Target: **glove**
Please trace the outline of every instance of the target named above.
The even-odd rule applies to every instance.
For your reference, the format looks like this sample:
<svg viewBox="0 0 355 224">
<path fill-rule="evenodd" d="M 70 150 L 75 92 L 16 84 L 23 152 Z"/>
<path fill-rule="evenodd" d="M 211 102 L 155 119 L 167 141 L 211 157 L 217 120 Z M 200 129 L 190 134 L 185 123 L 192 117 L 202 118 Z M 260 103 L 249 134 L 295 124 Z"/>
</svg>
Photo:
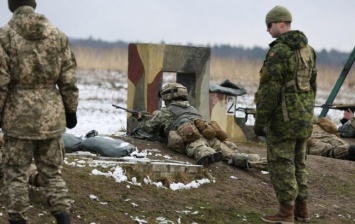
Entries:
<svg viewBox="0 0 355 224">
<path fill-rule="evenodd" d="M 76 112 L 72 113 L 66 113 L 66 127 L 70 129 L 74 128 L 76 126 L 77 122 Z"/>
<path fill-rule="evenodd" d="M 254 133 L 258 136 L 266 136 L 266 134 L 263 126 L 254 126 Z"/>
<path fill-rule="evenodd" d="M 348 120 L 349 119 L 343 118 L 340 120 L 341 124 L 345 124 Z"/>
</svg>

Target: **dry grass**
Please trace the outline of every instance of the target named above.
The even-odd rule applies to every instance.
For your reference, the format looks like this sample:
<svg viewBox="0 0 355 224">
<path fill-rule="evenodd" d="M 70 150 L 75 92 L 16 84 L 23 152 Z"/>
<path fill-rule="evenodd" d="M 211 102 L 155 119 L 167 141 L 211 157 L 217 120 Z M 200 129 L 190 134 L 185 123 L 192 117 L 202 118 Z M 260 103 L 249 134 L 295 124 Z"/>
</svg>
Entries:
<svg viewBox="0 0 355 224">
<path fill-rule="evenodd" d="M 257 86 L 259 78 L 259 71 L 262 65 L 262 60 L 252 60 L 233 58 L 232 57 L 220 58 L 212 57 L 211 60 L 210 70 L 211 76 L 211 81 L 218 84 L 226 79 L 228 79 L 243 86 Z M 118 48 L 108 49 L 98 49 L 83 47 L 76 47 L 74 50 L 78 64 L 78 68 L 83 69 L 115 70 L 118 71 L 127 72 L 128 64 L 128 54 L 127 50 Z M 343 68 L 343 65 L 339 66 L 317 65 L 318 73 L 318 84 L 320 88 L 330 89 L 335 84 Z M 344 86 L 351 88 L 355 83 L 355 69 L 352 68 L 344 82 Z"/>
</svg>

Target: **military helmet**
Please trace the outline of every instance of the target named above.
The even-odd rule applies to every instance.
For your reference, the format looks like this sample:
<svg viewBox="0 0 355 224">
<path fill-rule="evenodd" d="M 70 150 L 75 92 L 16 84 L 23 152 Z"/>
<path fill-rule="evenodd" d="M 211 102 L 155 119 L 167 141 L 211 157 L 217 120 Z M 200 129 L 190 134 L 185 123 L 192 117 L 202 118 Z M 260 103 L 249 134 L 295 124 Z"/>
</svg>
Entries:
<svg viewBox="0 0 355 224">
<path fill-rule="evenodd" d="M 292 16 L 290 12 L 286 7 L 280 6 L 276 6 L 268 12 L 265 19 L 266 24 L 268 24 L 272 22 L 277 22 L 281 21 L 286 22 L 292 22 Z"/>
<path fill-rule="evenodd" d="M 159 93 L 159 97 L 160 97 L 165 101 L 173 100 L 178 99 L 183 100 L 187 100 L 188 94 L 186 87 L 178 83 L 168 83 L 163 87 Z"/>
</svg>

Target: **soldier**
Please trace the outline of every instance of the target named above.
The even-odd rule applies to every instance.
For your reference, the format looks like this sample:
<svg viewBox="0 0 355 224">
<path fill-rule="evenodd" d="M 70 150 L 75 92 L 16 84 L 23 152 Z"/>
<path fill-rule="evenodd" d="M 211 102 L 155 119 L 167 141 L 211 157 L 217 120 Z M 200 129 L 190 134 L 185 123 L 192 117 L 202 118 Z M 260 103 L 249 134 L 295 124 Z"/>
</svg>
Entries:
<svg viewBox="0 0 355 224">
<path fill-rule="evenodd" d="M 355 137 L 355 121 L 354 114 L 352 110 L 348 109 L 349 110 L 344 111 L 343 119 L 341 120 L 342 124 L 338 129 L 340 136 L 340 137 L 349 138 Z"/>
<path fill-rule="evenodd" d="M 71 49 L 68 38 L 65 34 L 51 24 L 44 15 L 35 13 L 36 0 L 8 0 L 8 6 L 13 15 L 8 24 L 0 29 L 0 45 L 3 50 L 0 54 L 0 107 L 4 137 L 3 157 L 4 187 L 2 192 L 4 206 L 8 214 L 10 224 L 21 224 L 26 223 L 26 211 L 30 208 L 28 192 L 28 179 L 27 172 L 33 159 L 43 182 L 46 197 L 52 214 L 56 219 L 58 223 L 64 224 L 71 223 L 70 218 L 71 199 L 66 184 L 61 175 L 64 156 L 64 147 L 62 136 L 66 129 L 75 127 L 77 122 L 76 113 L 78 102 L 78 89 L 76 83 L 76 61 Z"/>
<path fill-rule="evenodd" d="M 355 145 L 350 145 L 345 141 L 339 137 L 339 134 L 336 126 L 333 122 L 326 118 L 320 118 L 315 121 L 311 137 L 307 141 L 307 154 L 313 155 L 317 155 L 339 159 L 355 161 Z"/>
<path fill-rule="evenodd" d="M 301 32 L 297 30 L 291 30 L 292 15 L 288 9 L 282 6 L 276 6 L 267 13 L 265 21 L 267 26 L 267 30 L 273 38 L 278 38 L 271 43 L 260 73 L 260 80 L 259 87 L 255 95 L 256 109 L 256 116 L 254 128 L 255 135 L 267 137 L 267 158 L 270 177 L 280 206 L 279 212 L 274 215 L 265 215 L 261 217 L 263 221 L 271 223 L 294 223 L 294 218 L 301 221 L 308 221 L 310 218 L 307 207 L 308 190 L 307 181 L 307 175 L 305 163 L 306 153 L 306 139 L 311 136 L 313 119 L 313 108 L 316 95 L 316 56 L 314 50 L 308 43 L 307 37 Z"/>
<path fill-rule="evenodd" d="M 166 106 L 154 112 L 152 117 L 142 117 L 143 120 L 133 134 L 141 135 L 144 133 L 159 135 L 161 141 L 167 142 L 169 148 L 178 152 L 186 154 L 195 159 L 197 164 L 207 166 L 215 162 L 224 161 L 230 164 L 241 168 L 252 167 L 259 169 L 267 169 L 267 161 L 256 154 L 251 154 L 239 153 L 235 144 L 226 140 L 227 136 L 225 132 L 214 122 L 207 123 L 195 108 L 188 103 L 188 93 L 186 87 L 177 83 L 168 83 L 162 89 L 159 94 L 164 101 Z"/>
</svg>

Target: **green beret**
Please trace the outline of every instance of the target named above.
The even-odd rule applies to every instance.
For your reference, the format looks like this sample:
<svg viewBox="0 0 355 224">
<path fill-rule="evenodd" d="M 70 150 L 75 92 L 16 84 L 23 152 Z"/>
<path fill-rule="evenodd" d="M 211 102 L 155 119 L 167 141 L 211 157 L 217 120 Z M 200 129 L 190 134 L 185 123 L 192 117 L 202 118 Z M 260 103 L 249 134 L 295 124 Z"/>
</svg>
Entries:
<svg viewBox="0 0 355 224">
<path fill-rule="evenodd" d="M 281 21 L 286 22 L 292 22 L 292 16 L 289 10 L 286 8 L 282 6 L 276 6 L 267 13 L 265 21 L 267 25 L 268 24 L 272 22 L 277 22 Z"/>
<path fill-rule="evenodd" d="M 35 0 L 8 0 L 8 6 L 11 12 L 14 12 L 18 7 L 23 6 L 30 6 L 35 9 L 37 4 Z"/>
</svg>

